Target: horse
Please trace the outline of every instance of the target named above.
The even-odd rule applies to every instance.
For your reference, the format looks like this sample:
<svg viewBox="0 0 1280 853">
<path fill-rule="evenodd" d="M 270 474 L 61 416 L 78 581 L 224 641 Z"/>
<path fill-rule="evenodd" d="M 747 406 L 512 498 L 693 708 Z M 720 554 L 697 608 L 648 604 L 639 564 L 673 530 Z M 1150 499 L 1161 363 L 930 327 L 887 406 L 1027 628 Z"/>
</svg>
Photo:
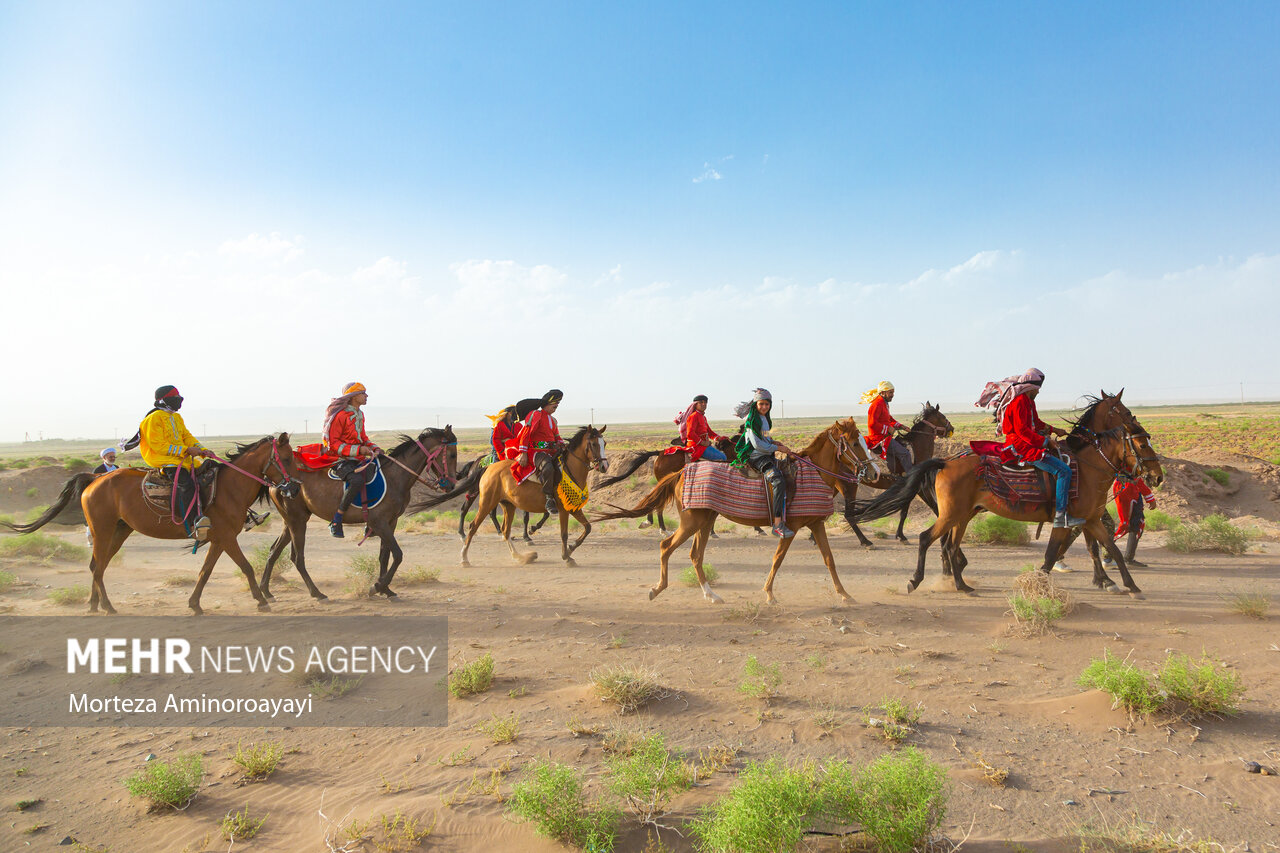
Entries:
<svg viewBox="0 0 1280 853">
<path fill-rule="evenodd" d="M 911 450 L 913 460 L 917 463 L 933 457 L 937 438 L 950 438 L 954 433 L 954 427 L 936 404 L 926 401 L 920 414 L 916 416 L 910 428 L 903 438 Z M 852 510 L 856 501 L 858 481 L 840 480 L 838 486 L 846 505 L 846 519 L 864 548 L 870 549 L 875 546 L 863 533 L 854 520 Z M 886 473 L 873 480 L 863 480 L 866 486 L 877 489 L 888 489 L 902 478 L 892 473 Z M 903 531 L 909 507 L 904 507 L 901 511 L 895 537 L 904 544 L 909 542 Z M 926 488 L 921 492 L 920 497 L 936 515 L 937 508 L 930 489 Z"/>
<path fill-rule="evenodd" d="M 251 593 L 261 612 L 271 608 L 256 580 L 253 568 L 237 542 L 248 508 L 272 487 L 288 493 L 296 487 L 297 471 L 287 432 L 238 446 L 216 473 L 216 498 L 204 512 L 211 524 L 208 530 L 208 549 L 188 605 L 197 616 L 203 613 L 200 597 L 217 561 L 225 551 L 244 573 Z M 97 612 L 100 603 L 108 615 L 116 613 L 105 588 L 104 575 L 109 562 L 133 532 L 160 539 L 188 539 L 188 534 L 183 524 L 157 512 L 143 495 L 142 482 L 146 472 L 140 469 L 124 468 L 83 481 L 81 474 L 66 483 L 57 502 L 35 521 L 25 525 L 5 525 L 21 533 L 35 531 L 59 514 L 77 493 L 92 535 L 92 589 L 88 612 Z"/>
<path fill-rule="evenodd" d="M 458 536 L 461 541 L 465 541 L 465 527 L 468 512 L 477 499 L 479 481 L 484 469 L 480 463 L 489 458 L 487 454 L 467 463 L 458 470 L 458 486 L 467 485 L 467 490 L 463 497 L 459 512 Z M 532 534 L 537 533 L 550 517 L 544 508 L 543 516 L 529 529 L 530 515 L 527 511 L 523 512 L 523 542 L 532 543 Z M 496 506 L 489 515 L 496 532 L 501 533 L 502 528 L 497 516 Z"/>
<path fill-rule="evenodd" d="M 461 565 L 469 568 L 468 552 L 472 541 L 486 517 L 501 503 L 504 511 L 502 534 L 514 561 L 525 566 L 537 559 L 537 553 L 532 551 L 523 553 L 517 551 L 510 536 L 516 510 L 535 512 L 545 507 L 545 497 L 540 484 L 529 478 L 518 484 L 512 472 L 514 460 L 499 460 L 486 467 L 480 477 L 477 515 L 470 524 L 461 552 Z M 559 468 L 576 485 L 585 491 L 589 472 L 596 469 L 605 474 L 608 466 L 603 435 L 607 427 L 582 426 L 566 443 L 559 456 Z M 581 507 L 568 512 L 562 505 L 559 514 L 562 557 L 567 567 L 577 567 L 572 554 L 584 541 L 592 527 Z M 413 509 L 428 509 L 465 494 L 468 485 L 460 484 L 451 491 L 417 505 Z M 568 542 L 568 522 L 570 515 L 583 525 L 583 531 L 571 546 Z"/>
<path fill-rule="evenodd" d="M 704 598 L 714 603 L 722 603 L 722 599 L 710 589 L 703 568 L 703 560 L 711 529 L 717 516 L 721 514 L 740 525 L 755 526 L 771 524 L 769 517 L 744 517 L 703 508 L 687 509 L 680 503 L 685 471 L 679 471 L 665 477 L 637 506 L 598 516 L 596 521 L 618 518 L 634 518 L 674 501 L 681 515 L 678 529 L 662 541 L 660 547 L 660 580 L 649 591 L 649 600 L 653 599 L 668 587 L 668 567 L 670 556 L 681 543 L 692 536 L 696 537 L 691 557 Z M 854 419 L 850 418 L 835 423 L 823 431 L 804 449 L 797 454 L 800 464 L 814 467 L 825 484 L 834 492 L 841 476 L 837 471 L 841 465 L 859 476 L 871 464 Z M 824 523 L 828 516 L 788 516 L 787 523 L 795 529 L 806 527 L 811 531 L 831 577 L 836 594 L 846 603 L 853 602 L 839 580 Z M 778 543 L 763 591 L 769 604 L 777 604 L 772 588 L 776 575 L 794 538 L 794 534 Z"/>
<path fill-rule="evenodd" d="M 1151 483 L 1160 484 L 1164 474 L 1149 442 L 1149 436 L 1121 401 L 1121 394 L 1087 398 L 1089 405 L 1076 420 L 1066 442 L 1079 461 L 1079 495 L 1072 512 L 1085 519 L 1084 530 L 1087 542 L 1102 544 L 1116 561 L 1126 588 L 1136 599 L 1142 595 L 1101 520 L 1114 478 L 1142 467 Z M 1019 521 L 1038 522 L 1053 520 L 1054 506 L 1050 495 L 1043 502 L 1009 502 L 991 492 L 978 472 L 983 459 L 973 453 L 945 459 L 930 459 L 913 469 L 909 476 L 881 496 L 855 508 L 857 520 L 869 520 L 901 511 L 927 482 L 933 483 L 938 505 L 938 521 L 920 534 L 917 570 L 907 585 L 909 594 L 922 582 L 928 546 L 947 536 L 957 554 L 969 521 L 982 509 Z M 1067 529 L 1053 529 L 1041 571 L 1048 573 L 1070 535 Z M 1095 558 L 1094 585 L 1103 590 L 1119 591 Z M 952 559 L 952 575 L 957 591 L 972 592 L 961 576 L 967 561 Z"/>
<path fill-rule="evenodd" d="M 395 528 L 408 503 L 412 486 L 421 481 L 433 487 L 440 480 L 456 481 L 457 441 L 450 424 L 443 429 L 426 428 L 416 437 L 401 435 L 401 442 L 387 453 L 382 468 L 386 483 L 386 493 L 377 505 L 367 510 L 354 504 L 344 513 L 344 523 L 351 524 L 365 522 L 368 536 L 376 536 L 380 539 L 378 580 L 369 589 L 369 596 L 380 594 L 394 599 L 397 594 L 389 588 L 404 554 L 395 537 Z M 305 541 L 308 521 L 313 516 L 331 520 L 338 509 L 345 484 L 328 476 L 328 469 L 298 471 L 296 478 L 301 485 L 301 496 L 287 499 L 276 489 L 271 489 L 271 497 L 282 517 L 285 528 L 273 545 L 263 571 L 261 586 L 265 596 L 271 600 L 270 583 L 273 568 L 286 545 L 290 545 L 292 558 L 312 597 L 320 601 L 327 598 L 314 584 L 305 567 Z"/>
<path fill-rule="evenodd" d="M 648 460 L 653 459 L 653 477 L 660 481 L 670 474 L 678 472 L 688 463 L 688 453 L 684 451 L 669 453 L 664 449 L 639 453 L 627 462 L 626 468 L 615 475 L 599 482 L 596 488 L 602 488 L 620 482 L 630 476 Z M 721 436 L 712 444 L 731 460 L 736 457 L 735 438 Z M 668 533 L 661 506 L 656 511 L 658 528 L 664 536 Z M 640 530 L 654 525 L 654 512 L 650 512 L 639 526 Z M 740 425 L 738 432 L 740 435 L 743 429 Z"/>
</svg>

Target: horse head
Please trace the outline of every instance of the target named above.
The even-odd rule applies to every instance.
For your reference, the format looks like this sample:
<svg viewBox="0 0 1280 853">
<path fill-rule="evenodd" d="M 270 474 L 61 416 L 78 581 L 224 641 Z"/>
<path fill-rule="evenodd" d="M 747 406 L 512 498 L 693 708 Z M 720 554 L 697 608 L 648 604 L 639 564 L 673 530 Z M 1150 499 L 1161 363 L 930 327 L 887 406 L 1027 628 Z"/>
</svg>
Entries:
<svg viewBox="0 0 1280 853">
<path fill-rule="evenodd" d="M 923 423 L 932 427 L 935 437 L 942 438 L 950 438 L 954 433 L 954 427 L 946 416 L 941 412 L 940 407 L 926 400 L 921 412 L 914 421 L 913 426 Z"/>
<path fill-rule="evenodd" d="M 603 435 L 608 425 L 597 428 L 593 425 L 582 427 L 568 440 L 561 457 L 578 456 L 585 458 L 589 470 L 598 469 L 602 474 L 608 471 L 608 462 Z"/>
<path fill-rule="evenodd" d="M 1163 482 L 1163 469 L 1150 442 L 1150 435 L 1122 401 L 1123 389 L 1113 396 L 1101 389 L 1098 397 L 1086 397 L 1088 404 L 1081 416 L 1076 420 L 1073 432 L 1083 430 L 1099 433 L 1118 428 L 1123 430 L 1127 441 L 1134 445 L 1131 451 L 1141 468 L 1143 477 L 1153 488 Z"/>
</svg>

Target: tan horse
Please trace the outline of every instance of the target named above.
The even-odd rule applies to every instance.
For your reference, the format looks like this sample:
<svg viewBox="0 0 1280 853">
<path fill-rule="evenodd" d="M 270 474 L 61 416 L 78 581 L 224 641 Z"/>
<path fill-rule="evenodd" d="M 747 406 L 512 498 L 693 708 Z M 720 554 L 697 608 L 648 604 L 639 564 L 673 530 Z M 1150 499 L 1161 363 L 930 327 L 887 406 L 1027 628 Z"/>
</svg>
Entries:
<svg viewBox="0 0 1280 853">
<path fill-rule="evenodd" d="M 675 453 L 669 453 L 664 449 L 635 454 L 626 464 L 625 468 L 614 475 L 597 483 L 597 488 L 605 488 L 628 478 L 648 460 L 653 459 L 653 476 L 656 482 L 681 470 L 687 463 L 689 456 L 688 452 L 682 450 Z M 712 444 L 731 460 L 735 454 L 735 437 L 722 436 Z M 656 511 L 658 528 L 664 536 L 668 533 L 661 507 Z M 639 523 L 638 528 L 643 530 L 654 525 L 654 513 L 649 513 L 645 521 Z M 739 435 L 743 427 L 739 427 Z"/>
<path fill-rule="evenodd" d="M 470 524 L 461 552 L 461 566 L 469 567 L 468 553 L 470 545 L 485 518 L 500 504 L 504 511 L 503 537 L 516 563 L 528 564 L 537 559 L 537 552 L 518 552 L 510 538 L 516 511 L 541 512 L 545 510 L 545 498 L 540 484 L 530 478 L 519 484 L 512 473 L 513 460 L 501 460 L 486 467 L 480 479 L 476 516 Z M 561 469 L 579 486 L 585 488 L 589 472 L 597 469 L 603 474 L 608 468 L 603 435 L 607 427 L 583 426 L 569 439 L 559 459 Z M 581 508 L 568 512 L 561 506 L 559 515 L 562 558 L 568 567 L 577 566 L 571 555 L 591 532 L 591 525 Z M 465 494 L 471 484 L 463 483 L 450 492 L 417 505 L 412 510 L 427 509 Z M 568 541 L 568 522 L 571 515 L 584 527 L 581 535 L 570 545 Z"/>
<path fill-rule="evenodd" d="M 252 567 L 237 542 L 248 508 L 266 492 L 265 482 L 293 492 L 297 471 L 287 432 L 238 447 L 226 460 L 237 467 L 221 466 L 217 472 L 217 497 L 204 513 L 210 522 L 207 553 L 188 605 L 197 615 L 203 613 L 200 603 L 201 594 L 219 557 L 226 552 L 242 571 L 260 611 L 271 609 L 260 589 Z M 141 484 L 146 471 L 131 468 L 100 475 L 77 487 L 81 475 L 66 483 L 57 503 L 32 524 L 11 527 L 20 532 L 33 532 L 59 514 L 77 492 L 93 539 L 93 554 L 90 564 L 93 585 L 88 611 L 97 612 L 100 603 L 107 613 L 116 613 L 105 590 L 104 575 L 109 562 L 134 531 L 153 538 L 179 540 L 188 538 L 185 528 L 167 515 L 158 514 L 144 498 Z"/>
<path fill-rule="evenodd" d="M 660 543 L 660 581 L 648 591 L 651 600 L 667 588 L 671 554 L 688 538 L 696 537 L 690 556 L 705 599 L 717 603 L 723 601 L 709 586 L 703 568 L 704 554 L 718 511 L 711 509 L 686 509 L 680 502 L 684 475 L 683 471 L 665 477 L 636 507 L 599 516 L 596 520 L 638 517 L 674 501 L 681 517 L 679 528 Z M 857 476 L 871 466 L 854 419 L 850 418 L 836 423 L 822 432 L 799 455 L 801 465 L 810 464 L 816 467 L 821 478 L 834 494 L 838 481 L 838 470 L 842 465 Z M 809 528 L 831 576 L 835 592 L 846 603 L 853 601 L 840 582 L 825 527 L 826 516 L 788 516 L 787 523 L 794 529 Z M 772 588 L 777 574 L 795 535 L 779 542 L 775 551 L 770 572 L 763 588 L 768 604 L 777 603 Z M 757 518 L 725 514 L 733 522 L 752 527 L 773 524 L 767 513 Z"/>
</svg>

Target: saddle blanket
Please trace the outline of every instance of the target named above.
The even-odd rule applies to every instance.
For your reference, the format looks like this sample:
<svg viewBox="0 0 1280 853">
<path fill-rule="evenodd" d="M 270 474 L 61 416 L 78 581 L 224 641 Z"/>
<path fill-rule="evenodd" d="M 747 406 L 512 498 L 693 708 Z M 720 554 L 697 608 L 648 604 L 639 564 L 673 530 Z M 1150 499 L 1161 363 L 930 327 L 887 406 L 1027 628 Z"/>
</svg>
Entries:
<svg viewBox="0 0 1280 853">
<path fill-rule="evenodd" d="M 764 480 L 747 479 L 730 464 L 700 461 L 689 464 L 683 469 L 684 477 L 680 502 L 685 508 L 712 509 L 727 515 L 739 517 L 768 519 L 770 515 Z M 822 480 L 820 474 L 801 462 L 798 467 L 795 497 L 786 506 L 787 517 L 828 516 L 834 512 L 833 492 Z"/>
<path fill-rule="evenodd" d="M 1054 500 L 1054 488 L 1052 475 L 1030 466 L 1023 468 L 1013 468 L 1001 464 L 999 457 L 982 455 L 978 472 L 988 490 L 998 497 L 1011 503 L 1052 504 Z M 1073 502 L 1079 498 L 1079 465 L 1074 455 L 1065 454 L 1072 473 L 1068 499 Z"/>
<path fill-rule="evenodd" d="M 368 509 L 376 507 L 385 496 L 387 488 L 386 480 L 382 470 L 382 458 L 376 458 L 373 465 L 365 469 L 365 473 L 368 477 L 366 485 L 356 496 L 352 506 Z M 331 467 L 327 473 L 330 479 L 341 481 L 342 480 Z"/>
</svg>

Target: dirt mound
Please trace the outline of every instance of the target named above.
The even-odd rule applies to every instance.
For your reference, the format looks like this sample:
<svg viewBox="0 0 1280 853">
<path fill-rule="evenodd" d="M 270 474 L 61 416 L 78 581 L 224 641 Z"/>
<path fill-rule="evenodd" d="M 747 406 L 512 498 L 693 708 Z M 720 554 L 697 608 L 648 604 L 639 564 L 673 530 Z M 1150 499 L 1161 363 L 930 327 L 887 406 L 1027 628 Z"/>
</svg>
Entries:
<svg viewBox="0 0 1280 853">
<path fill-rule="evenodd" d="M 1280 467 L 1261 461 L 1249 461 L 1234 465 L 1207 465 L 1180 458 L 1163 458 L 1162 463 L 1166 478 L 1156 494 L 1158 509 L 1184 519 L 1197 520 L 1209 514 L 1219 513 L 1229 517 L 1252 516 L 1271 522 L 1280 522 Z"/>
<path fill-rule="evenodd" d="M 24 469 L 0 471 L 0 513 L 12 515 L 19 520 L 23 520 L 28 512 L 35 507 L 49 505 L 57 498 L 65 483 L 73 474 L 86 469 L 82 467 L 72 471 L 61 465 L 44 465 Z M 79 517 L 64 521 L 60 518 L 59 523 L 84 523 Z"/>
</svg>

